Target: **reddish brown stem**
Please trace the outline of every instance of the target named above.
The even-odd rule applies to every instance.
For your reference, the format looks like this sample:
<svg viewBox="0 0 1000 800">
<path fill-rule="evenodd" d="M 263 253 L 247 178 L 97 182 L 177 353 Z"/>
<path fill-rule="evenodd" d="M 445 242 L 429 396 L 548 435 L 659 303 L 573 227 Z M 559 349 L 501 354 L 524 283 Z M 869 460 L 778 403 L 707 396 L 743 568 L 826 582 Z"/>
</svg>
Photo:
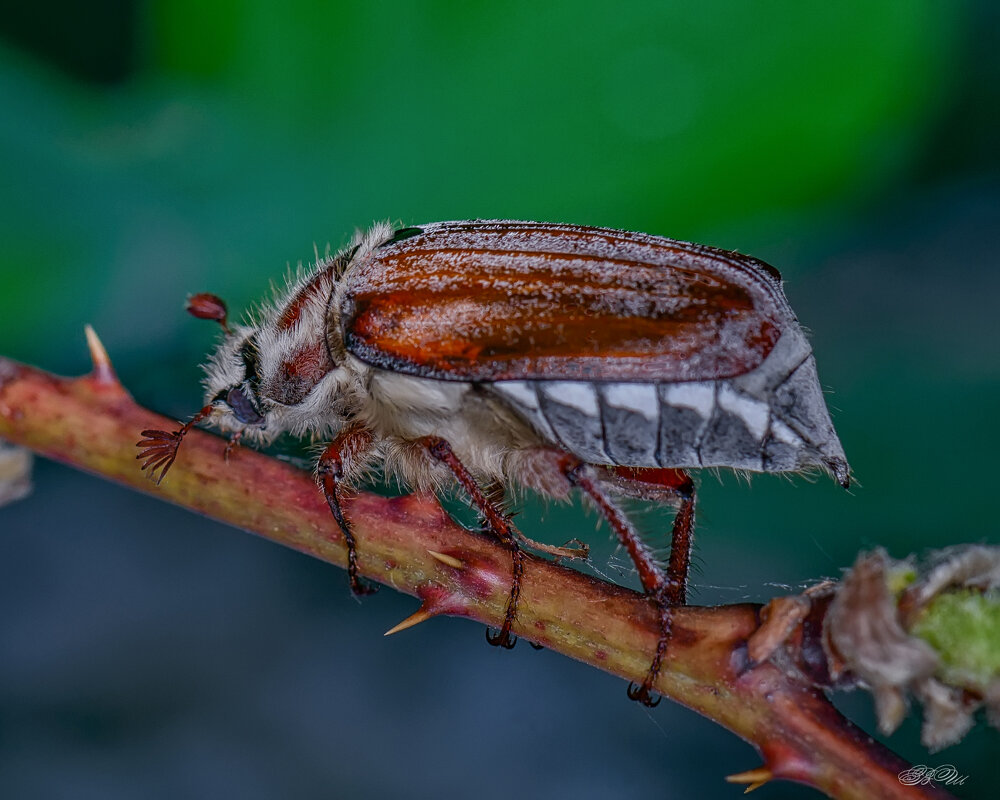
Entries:
<svg viewBox="0 0 1000 800">
<path fill-rule="evenodd" d="M 136 405 L 107 369 L 79 379 L 63 379 L 0 357 L 0 436 L 45 455 L 215 518 L 342 567 L 348 556 L 323 497 L 308 472 L 248 450 L 239 451 L 227 466 L 223 459 L 224 441 L 203 431 L 191 431 L 167 481 L 158 488 L 141 474 L 135 460 L 136 432 L 145 429 L 170 430 L 173 423 Z M 839 798 L 924 798 L 949 796 L 934 788 L 901 785 L 896 775 L 908 765 L 847 721 L 793 664 L 795 653 L 752 667 L 747 656 L 747 639 L 758 627 L 758 606 L 742 604 L 716 608 L 682 607 L 673 612 L 673 636 L 654 690 L 706 715 L 757 746 L 766 764 L 765 776 L 799 781 Z M 389 499 L 363 493 L 344 502 L 358 541 L 358 571 L 368 578 L 420 597 L 426 614 L 462 615 L 494 627 L 502 626 L 510 585 L 510 551 L 494 539 L 470 534 L 451 521 L 432 498 L 412 496 Z M 656 609 L 641 595 L 525 554 L 520 606 L 514 633 L 633 682 L 642 680 L 661 632 Z"/>
</svg>

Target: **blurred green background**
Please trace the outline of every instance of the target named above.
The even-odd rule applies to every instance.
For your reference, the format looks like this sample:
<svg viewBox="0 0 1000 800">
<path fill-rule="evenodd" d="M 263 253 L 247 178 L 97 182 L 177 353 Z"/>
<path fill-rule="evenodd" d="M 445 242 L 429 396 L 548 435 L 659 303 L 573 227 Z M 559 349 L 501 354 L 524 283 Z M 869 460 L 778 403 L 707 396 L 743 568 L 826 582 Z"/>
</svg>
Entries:
<svg viewBox="0 0 1000 800">
<path fill-rule="evenodd" d="M 751 252 L 782 270 L 790 300 L 811 334 L 834 418 L 860 485 L 847 495 L 828 480 L 702 476 L 695 603 L 760 600 L 848 567 L 858 550 L 882 543 L 896 556 L 959 542 L 998 542 L 995 506 L 1000 397 L 997 311 L 999 13 L 991 2 L 736 2 L 372 3 L 94 0 L 86 4 L 40 0 L 0 14 L 0 353 L 68 374 L 86 370 L 83 323 L 93 323 L 137 400 L 180 418 L 201 407 L 198 364 L 216 333 L 181 312 L 187 293 L 213 290 L 239 309 L 264 294 L 269 280 L 379 218 L 411 224 L 442 219 L 513 217 L 630 228 Z M 554 797 L 735 796 L 720 777 L 758 764 L 750 747 L 684 709 L 666 704 L 649 713 L 628 702 L 621 682 L 545 652 L 491 650 L 469 623 L 443 619 L 385 641 L 379 634 L 416 606 L 386 590 L 357 607 L 339 571 L 52 464 L 39 464 L 34 497 L 0 511 L 0 793 L 5 797 L 381 797 Z M 997 732 L 978 727 L 962 746 L 928 756 L 913 718 L 888 743 L 915 763 L 954 763 L 968 778 L 960 797 L 994 797 Z M 582 533 L 595 545 L 594 568 L 622 582 L 635 580 L 592 514 L 528 501 L 518 518 L 529 536 L 559 542 Z M 871 731 L 870 698 L 842 697 L 851 716 Z M 652 542 L 661 543 L 667 517 L 637 509 Z M 772 786 L 768 797 L 816 796 L 799 786 Z"/>
</svg>

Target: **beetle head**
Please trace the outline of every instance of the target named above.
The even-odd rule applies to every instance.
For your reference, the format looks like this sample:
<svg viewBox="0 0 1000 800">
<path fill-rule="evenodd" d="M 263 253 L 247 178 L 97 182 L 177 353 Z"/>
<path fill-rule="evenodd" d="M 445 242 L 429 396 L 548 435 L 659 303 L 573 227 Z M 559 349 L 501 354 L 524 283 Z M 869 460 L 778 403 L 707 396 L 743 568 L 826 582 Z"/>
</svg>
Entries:
<svg viewBox="0 0 1000 800">
<path fill-rule="evenodd" d="M 356 258 L 363 258 L 378 246 L 394 239 L 394 230 L 389 223 L 379 223 L 366 233 L 357 233 L 349 246 L 333 257 L 318 262 L 312 271 L 294 278 L 284 292 L 276 292 L 273 303 L 263 306 L 247 324 L 229 326 L 226 304 L 213 294 L 200 294 L 189 297 L 187 309 L 193 316 L 219 322 L 225 336 L 205 366 L 206 406 L 177 431 L 145 430 L 139 448 L 144 470 L 159 483 L 172 464 L 181 441 L 196 423 L 205 419 L 224 432 L 264 444 L 286 431 L 294 436 L 334 434 L 357 408 L 366 391 L 361 376 L 348 362 L 335 311 L 338 282 Z M 417 228 L 397 232 L 409 237 Z"/>
<path fill-rule="evenodd" d="M 218 429 L 265 443 L 284 431 L 296 436 L 338 428 L 342 420 L 344 371 L 336 362 L 330 348 L 327 314 L 335 279 L 332 269 L 326 269 L 294 287 L 289 299 L 261 312 L 256 324 L 235 326 L 227 332 L 205 368 L 206 401 L 214 408 L 209 418 Z M 225 315 L 213 313 L 207 318 L 224 319 Z M 213 306 L 202 301 L 199 309 Z"/>
<path fill-rule="evenodd" d="M 223 326 L 224 337 L 205 366 L 206 406 L 178 431 L 146 430 L 139 458 L 145 459 L 143 467 L 159 483 L 173 462 L 181 441 L 195 424 L 205 419 L 224 432 L 265 445 L 284 431 L 299 437 L 311 433 L 331 434 L 341 426 L 354 382 L 349 371 L 337 364 L 331 352 L 326 311 L 336 282 L 334 264 L 293 285 L 289 297 L 261 310 L 252 324 L 228 325 L 225 303 L 213 295 L 199 294 L 188 299 L 188 311 L 198 318 L 215 320 Z"/>
</svg>

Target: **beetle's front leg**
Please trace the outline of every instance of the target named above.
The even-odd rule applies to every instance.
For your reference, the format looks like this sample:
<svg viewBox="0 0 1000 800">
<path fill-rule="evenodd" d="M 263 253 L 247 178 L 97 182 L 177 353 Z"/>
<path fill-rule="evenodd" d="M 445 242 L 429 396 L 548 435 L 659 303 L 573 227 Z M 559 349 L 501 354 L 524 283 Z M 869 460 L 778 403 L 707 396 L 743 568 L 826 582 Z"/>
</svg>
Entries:
<svg viewBox="0 0 1000 800">
<path fill-rule="evenodd" d="M 428 436 L 420 440 L 431 456 L 447 466 L 469 496 L 494 536 L 511 552 L 513 573 L 511 588 L 502 625 L 498 633 L 493 634 L 487 629 L 487 639 L 490 644 L 510 649 L 516 642 L 516 637 L 511 632 L 516 616 L 524 568 L 524 555 L 517 542 L 517 533 L 508 517 L 494 501 L 490 499 L 455 454 L 448 442 L 440 437 Z"/>
<path fill-rule="evenodd" d="M 358 596 L 377 592 L 377 587 L 363 582 L 358 575 L 357 552 L 356 542 L 350 523 L 343 513 L 341 501 L 341 494 L 350 477 L 361 470 L 374 444 L 374 433 L 363 425 L 356 423 L 343 429 L 324 450 L 317 464 L 316 474 L 331 511 L 343 534 L 348 553 L 348 574 L 352 591 Z"/>
</svg>

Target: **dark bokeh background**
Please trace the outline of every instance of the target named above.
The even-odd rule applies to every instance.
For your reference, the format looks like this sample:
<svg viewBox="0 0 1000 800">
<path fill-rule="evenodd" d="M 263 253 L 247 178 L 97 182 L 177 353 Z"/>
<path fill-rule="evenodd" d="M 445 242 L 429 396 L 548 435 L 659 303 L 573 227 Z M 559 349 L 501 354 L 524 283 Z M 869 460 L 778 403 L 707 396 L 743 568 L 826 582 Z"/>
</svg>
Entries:
<svg viewBox="0 0 1000 800">
<path fill-rule="evenodd" d="M 1000 400 L 997 299 L 999 16 L 992 2 L 819 2 L 479 3 L 167 2 L 36 0 L 0 14 L 0 352 L 68 374 L 87 369 L 81 326 L 93 322 L 138 400 L 180 418 L 201 407 L 197 365 L 215 333 L 181 313 L 186 293 L 215 290 L 238 309 L 264 293 L 268 280 L 377 218 L 404 222 L 502 216 L 616 226 L 737 248 L 774 262 L 813 341 L 835 420 L 861 486 L 846 495 L 828 480 L 702 478 L 696 602 L 763 599 L 812 579 L 838 575 L 860 549 L 882 543 L 896 556 L 956 542 L 999 541 L 995 507 Z M 39 463 L 35 495 L 0 512 L 0 797 L 261 797 L 733 797 L 721 777 L 760 763 L 750 747 L 675 704 L 648 712 L 626 701 L 622 682 L 547 652 L 498 652 L 467 622 L 441 619 L 387 640 L 380 633 L 414 609 L 414 600 L 385 591 L 358 604 L 338 570 L 51 463 Z M 998 733 L 978 727 L 961 746 L 928 757 L 912 718 L 889 744 L 916 763 L 954 763 L 968 778 L 962 797 L 995 797 Z M 595 568 L 621 581 L 634 581 L 591 514 L 529 501 L 519 518 L 529 535 L 558 542 L 581 532 L 596 545 Z M 868 696 L 850 696 L 842 703 L 869 731 L 873 726 Z M 774 798 L 816 796 L 801 787 L 782 785 L 761 790 Z M 667 520 L 646 511 L 639 516 L 655 541 Z"/>
</svg>

